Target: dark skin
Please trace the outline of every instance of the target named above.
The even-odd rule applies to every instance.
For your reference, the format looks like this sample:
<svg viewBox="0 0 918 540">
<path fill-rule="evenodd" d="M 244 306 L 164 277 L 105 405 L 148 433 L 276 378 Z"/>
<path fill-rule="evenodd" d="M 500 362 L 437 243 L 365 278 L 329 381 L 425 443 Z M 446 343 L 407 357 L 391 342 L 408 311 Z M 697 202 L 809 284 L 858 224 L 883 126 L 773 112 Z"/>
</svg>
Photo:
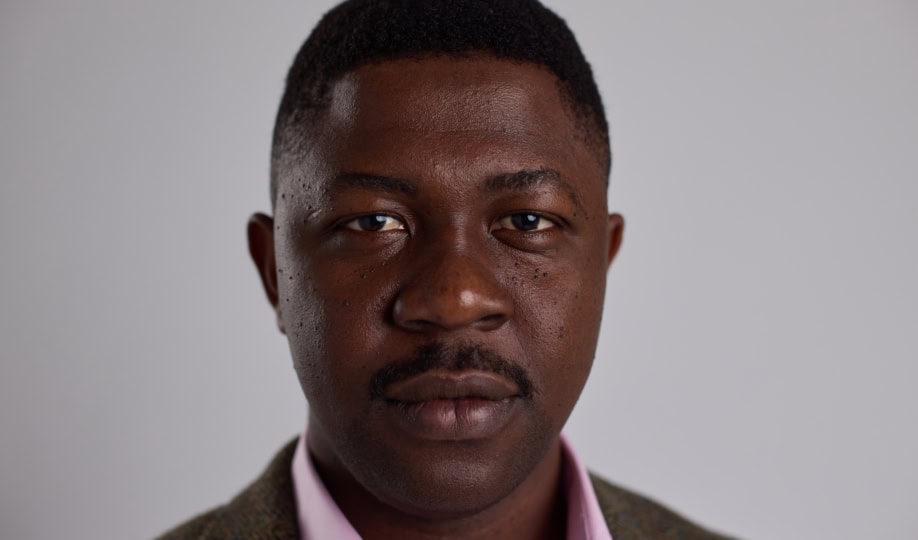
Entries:
<svg viewBox="0 0 918 540">
<path fill-rule="evenodd" d="M 559 434 L 583 388 L 595 354 L 607 271 L 621 243 L 623 219 L 606 211 L 605 175 L 598 151 L 586 143 L 553 74 L 539 66 L 484 57 L 440 58 L 401 60 L 358 68 L 333 85 L 331 104 L 319 120 L 305 156 L 281 169 L 274 217 L 254 214 L 248 228 L 250 249 L 282 332 L 287 335 L 299 379 L 310 406 L 307 445 L 316 467 L 337 504 L 363 538 L 563 538 L 565 515 Z M 424 374 L 443 378 L 428 386 L 425 378 L 405 391 L 396 385 L 373 386 L 383 372 L 411 363 L 425 347 L 440 347 L 443 362 Z M 475 347 L 498 359 L 457 369 Z"/>
</svg>

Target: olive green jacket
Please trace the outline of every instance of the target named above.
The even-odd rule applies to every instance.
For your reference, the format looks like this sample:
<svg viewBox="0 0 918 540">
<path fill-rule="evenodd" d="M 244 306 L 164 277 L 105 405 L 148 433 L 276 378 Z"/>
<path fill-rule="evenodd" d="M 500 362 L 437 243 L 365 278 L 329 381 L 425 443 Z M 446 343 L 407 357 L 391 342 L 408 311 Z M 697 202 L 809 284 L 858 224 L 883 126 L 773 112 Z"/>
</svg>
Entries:
<svg viewBox="0 0 918 540">
<path fill-rule="evenodd" d="M 296 439 L 282 449 L 259 478 L 228 503 L 203 514 L 181 525 L 162 536 L 159 540 L 221 540 L 298 539 L 297 515 L 291 473 L 291 466 Z M 614 540 L 653 539 L 715 540 L 726 538 L 698 527 L 677 514 L 648 499 L 615 486 L 595 476 L 590 476 L 601 509 Z"/>
</svg>

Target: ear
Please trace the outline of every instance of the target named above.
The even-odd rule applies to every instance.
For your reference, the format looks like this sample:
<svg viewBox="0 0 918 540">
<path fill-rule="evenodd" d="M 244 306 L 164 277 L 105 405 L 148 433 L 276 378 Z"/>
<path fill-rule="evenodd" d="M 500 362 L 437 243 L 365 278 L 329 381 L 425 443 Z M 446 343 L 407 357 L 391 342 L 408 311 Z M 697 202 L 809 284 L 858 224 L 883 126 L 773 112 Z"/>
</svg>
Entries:
<svg viewBox="0 0 918 540">
<path fill-rule="evenodd" d="M 277 324 L 280 331 L 285 334 L 283 321 L 280 310 L 276 261 L 274 245 L 274 228 L 273 219 L 268 215 L 257 213 L 251 216 L 248 222 L 247 229 L 248 244 L 250 255 L 255 265 L 261 279 L 266 295 L 276 314 Z"/>
<path fill-rule="evenodd" d="M 609 239 L 607 266 L 607 268 L 610 267 L 614 259 L 620 248 L 623 239 L 624 219 L 620 214 L 614 214 L 608 215 Z"/>
</svg>

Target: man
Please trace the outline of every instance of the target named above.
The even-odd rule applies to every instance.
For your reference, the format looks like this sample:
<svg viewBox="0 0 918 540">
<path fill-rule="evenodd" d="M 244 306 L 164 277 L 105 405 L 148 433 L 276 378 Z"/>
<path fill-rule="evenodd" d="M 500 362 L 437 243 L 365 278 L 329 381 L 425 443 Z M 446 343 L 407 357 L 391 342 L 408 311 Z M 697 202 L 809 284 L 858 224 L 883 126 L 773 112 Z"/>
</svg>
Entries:
<svg viewBox="0 0 918 540">
<path fill-rule="evenodd" d="M 534 0 L 350 0 L 327 14 L 300 50 L 289 73 L 275 128 L 271 177 L 274 216 L 254 215 L 248 226 L 249 247 L 281 330 L 286 336 L 310 412 L 307 432 L 280 452 L 263 476 L 235 499 L 169 533 L 166 538 L 611 538 L 717 538 L 660 506 L 589 475 L 560 433 L 589 375 L 599 330 L 606 273 L 622 241 L 623 218 L 607 212 L 606 193 L 610 164 L 608 128 L 592 73 L 565 23 Z"/>
</svg>

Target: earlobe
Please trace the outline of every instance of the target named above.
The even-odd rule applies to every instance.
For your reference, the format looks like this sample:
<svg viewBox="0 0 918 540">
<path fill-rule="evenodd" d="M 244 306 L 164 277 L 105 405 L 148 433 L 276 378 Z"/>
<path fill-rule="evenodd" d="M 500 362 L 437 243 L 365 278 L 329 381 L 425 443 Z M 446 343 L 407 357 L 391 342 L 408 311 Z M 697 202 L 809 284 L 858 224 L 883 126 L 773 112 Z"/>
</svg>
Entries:
<svg viewBox="0 0 918 540">
<path fill-rule="evenodd" d="M 274 245 L 274 225 L 273 220 L 270 216 L 260 213 L 256 213 L 251 216 L 248 222 L 247 232 L 249 252 L 261 279 L 266 295 L 276 314 L 278 327 L 282 333 L 286 333 L 280 310 L 276 261 Z"/>
<path fill-rule="evenodd" d="M 624 218 L 619 214 L 611 214 L 608 216 L 609 238 L 607 268 L 610 267 L 614 259 L 620 248 L 622 242 L 624 226 Z"/>
</svg>

